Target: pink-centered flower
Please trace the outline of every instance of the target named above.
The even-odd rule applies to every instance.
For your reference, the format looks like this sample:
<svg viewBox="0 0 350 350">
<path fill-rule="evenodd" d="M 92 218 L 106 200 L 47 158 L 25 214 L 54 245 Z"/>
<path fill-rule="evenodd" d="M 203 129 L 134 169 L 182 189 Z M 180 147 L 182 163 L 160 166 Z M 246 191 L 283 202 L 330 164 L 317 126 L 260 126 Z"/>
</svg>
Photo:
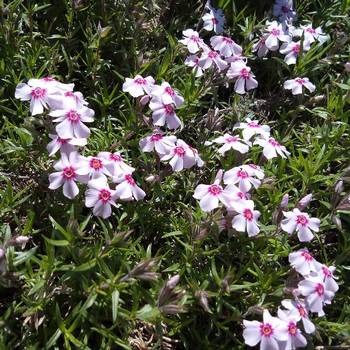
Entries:
<svg viewBox="0 0 350 350">
<path fill-rule="evenodd" d="M 235 208 L 239 207 L 244 206 L 244 202 L 250 199 L 250 194 L 246 192 L 244 192 L 235 185 L 230 184 L 232 185 L 227 185 L 226 188 L 225 188 L 230 195 L 230 197 L 226 206 L 228 210 L 235 210 Z"/>
<path fill-rule="evenodd" d="M 113 178 L 114 183 L 116 179 L 127 174 L 132 174 L 135 170 L 136 169 L 132 167 L 127 164 L 124 159 L 120 152 L 115 152 L 113 153 L 109 152 L 98 152 L 98 157 L 102 159 L 106 163 L 106 167 L 109 171 Z"/>
<path fill-rule="evenodd" d="M 311 312 L 318 313 L 319 318 L 320 317 L 325 315 L 323 308 L 324 304 L 330 304 L 334 296 L 334 292 L 327 289 L 327 288 L 322 278 L 318 276 L 308 276 L 298 284 L 298 289 L 301 294 L 305 297 L 305 301 L 308 308 Z"/>
<path fill-rule="evenodd" d="M 296 316 L 296 320 L 297 322 L 301 320 L 302 321 L 305 332 L 309 334 L 314 333 L 316 329 L 315 326 L 309 318 L 309 313 L 305 304 L 301 299 L 296 300 L 284 299 L 281 303 L 284 308 L 285 308 Z"/>
<path fill-rule="evenodd" d="M 287 335 L 287 341 L 281 344 L 281 348 L 285 350 L 293 350 L 297 348 L 304 347 L 307 345 L 307 340 L 303 335 L 297 324 L 300 319 L 299 311 L 295 310 L 286 311 L 279 308 L 278 313 L 279 319 L 285 323 L 285 327 L 281 330 Z"/>
<path fill-rule="evenodd" d="M 110 189 L 106 179 L 107 178 L 102 177 L 88 181 L 88 189 L 85 193 L 85 203 L 86 207 L 93 207 L 93 213 L 95 216 L 99 216 L 105 219 L 111 216 L 112 210 L 111 205 L 115 206 L 117 197 L 116 191 Z"/>
<path fill-rule="evenodd" d="M 202 17 L 203 23 L 203 29 L 207 30 L 208 31 L 213 31 L 218 34 L 222 33 L 224 29 L 225 18 L 223 13 L 221 9 L 214 10 L 216 9 L 212 8 L 211 8 L 208 13 L 207 13 Z"/>
<path fill-rule="evenodd" d="M 267 48 L 271 51 L 275 51 L 278 50 L 279 46 L 279 42 L 289 42 L 290 38 L 286 33 L 281 23 L 276 22 L 278 21 L 273 21 L 271 22 L 267 21 L 268 26 L 266 30 L 266 37 L 265 44 Z"/>
<path fill-rule="evenodd" d="M 143 138 L 139 141 L 139 145 L 142 151 L 145 152 L 151 152 L 154 150 L 161 156 L 169 153 L 172 147 L 174 147 L 177 140 L 176 136 L 172 135 L 168 136 L 165 136 L 161 131 L 157 130 L 152 134 Z"/>
<path fill-rule="evenodd" d="M 198 32 L 191 29 L 187 29 L 182 32 L 184 39 L 178 41 L 187 47 L 188 51 L 193 54 L 198 52 L 201 48 L 205 47 L 206 45 L 203 41 L 199 36 Z"/>
<path fill-rule="evenodd" d="M 140 75 L 136 75 L 135 78 L 131 79 L 132 78 L 126 78 L 124 83 L 123 84 L 122 90 L 129 93 L 134 97 L 138 97 L 151 94 L 151 92 L 154 86 L 155 82 L 153 78 L 154 77 L 148 76 L 144 78 Z"/>
<path fill-rule="evenodd" d="M 303 276 L 308 276 L 312 272 L 317 272 L 319 267 L 318 267 L 320 263 L 316 261 L 309 251 L 305 248 L 289 254 L 289 262 L 294 269 Z"/>
<path fill-rule="evenodd" d="M 225 136 L 221 136 L 213 140 L 213 142 L 218 144 L 222 144 L 222 145 L 218 150 L 218 152 L 222 155 L 223 155 L 228 151 L 232 149 L 237 151 L 243 154 L 247 153 L 249 150 L 249 145 L 244 141 L 237 136 L 233 136 L 227 133 L 223 135 Z"/>
<path fill-rule="evenodd" d="M 311 24 L 306 25 L 301 27 L 302 32 L 304 36 L 304 44 L 305 46 L 309 46 L 316 41 L 323 43 L 327 40 L 327 35 L 323 32 L 321 27 L 313 28 Z"/>
<path fill-rule="evenodd" d="M 72 109 L 76 110 L 82 108 L 80 107 L 88 105 L 88 103 L 84 98 L 84 97 L 81 92 L 65 91 L 58 91 L 50 95 L 49 102 L 50 107 L 52 110 L 61 109 L 68 110 Z"/>
<path fill-rule="evenodd" d="M 261 184 L 261 180 L 257 177 L 256 173 L 250 172 L 246 167 L 238 166 L 240 167 L 235 167 L 225 172 L 223 180 L 225 184 L 238 184 L 238 186 L 243 192 L 247 192 L 251 189 L 252 185 L 254 188 L 258 188 Z"/>
<path fill-rule="evenodd" d="M 156 85 L 155 86 L 152 90 L 151 94 L 153 95 L 151 96 L 157 97 L 161 100 L 163 104 L 168 105 L 174 104 L 177 108 L 181 106 L 184 102 L 184 98 L 176 91 L 171 87 L 169 83 L 165 82 L 163 82 L 160 86 Z"/>
<path fill-rule="evenodd" d="M 334 266 L 328 266 L 323 264 L 319 264 L 315 267 L 317 267 L 317 275 L 322 278 L 325 284 L 327 290 L 329 290 L 335 293 L 339 290 L 339 286 L 336 281 L 336 277 L 334 275 L 335 270 L 336 272 L 336 267 Z M 312 275 L 316 275 L 313 272 Z"/>
<path fill-rule="evenodd" d="M 282 158 L 286 158 L 291 154 L 287 150 L 285 146 L 281 145 L 278 141 L 271 137 L 267 138 L 261 138 L 254 140 L 254 144 L 260 145 L 263 149 L 263 154 L 266 158 L 267 159 L 271 159 L 281 155 Z"/>
<path fill-rule="evenodd" d="M 175 112 L 175 108 L 174 103 L 166 104 L 159 98 L 153 98 L 149 105 L 150 109 L 153 111 L 152 116 L 153 125 L 158 126 L 162 126 L 166 125 L 171 131 L 180 127 L 181 127 L 182 123 L 178 116 L 177 116 Z"/>
<path fill-rule="evenodd" d="M 78 168 L 77 173 L 80 175 L 87 175 L 92 179 L 96 179 L 96 178 L 108 176 L 111 177 L 112 175 L 110 171 L 111 163 L 113 163 L 109 160 L 105 160 L 107 159 L 97 156 L 89 156 L 87 157 L 81 157 L 81 161 L 79 165 L 79 170 Z"/>
<path fill-rule="evenodd" d="M 234 130 L 237 129 L 241 129 L 243 138 L 245 141 L 249 141 L 252 137 L 258 135 L 264 138 L 269 138 L 270 134 L 270 127 L 267 125 L 263 125 L 258 122 L 260 121 L 249 119 L 251 118 L 247 118 L 246 117 L 245 122 L 239 122 L 234 126 Z"/>
<path fill-rule="evenodd" d="M 260 58 L 264 57 L 268 54 L 269 50 L 267 46 L 266 45 L 266 40 L 268 36 L 266 33 L 265 35 L 263 35 L 259 38 L 258 42 L 255 43 L 252 48 L 252 52 L 257 52 L 258 57 Z"/>
<path fill-rule="evenodd" d="M 188 145 L 181 139 L 177 139 L 176 143 L 171 149 L 169 153 L 161 157 L 161 161 L 165 161 L 170 160 L 169 164 L 170 164 L 173 170 L 177 172 L 185 168 L 190 168 L 197 164 L 197 158 L 192 148 Z"/>
<path fill-rule="evenodd" d="M 260 217 L 260 213 L 258 210 L 254 210 L 254 202 L 250 200 L 246 200 L 246 201 L 239 203 L 243 205 L 238 205 L 233 208 L 238 214 L 234 216 L 232 222 L 232 226 L 236 231 L 243 232 L 247 232 L 249 237 L 255 236 L 259 233 L 260 229 L 257 221 Z"/>
<path fill-rule="evenodd" d="M 311 93 L 315 91 L 316 88 L 314 84 L 312 84 L 309 80 L 309 78 L 305 77 L 301 78 L 297 77 L 297 78 L 289 80 L 287 80 L 284 84 L 284 89 L 288 90 L 292 90 L 292 94 L 294 95 L 298 95 L 303 93 L 303 88 L 305 88 L 311 92 Z"/>
<path fill-rule="evenodd" d="M 317 232 L 319 231 L 320 221 L 318 218 L 312 218 L 306 213 L 302 212 L 297 208 L 292 210 L 294 211 L 284 212 L 283 213 L 286 218 L 282 220 L 281 225 L 282 230 L 290 234 L 291 234 L 297 231 L 298 237 L 301 242 L 307 242 L 312 240 L 314 236 L 312 231 Z"/>
<path fill-rule="evenodd" d="M 87 175 L 79 175 L 77 172 L 79 169 L 81 159 L 77 152 L 72 152 L 68 154 L 62 153 L 61 155 L 61 159 L 54 164 L 54 169 L 58 172 L 55 172 L 49 175 L 49 183 L 50 181 L 49 189 L 55 190 L 63 185 L 63 193 L 67 198 L 72 199 L 79 193 L 79 189 L 76 183 L 76 181 L 83 183 L 87 183 L 89 179 Z"/>
<path fill-rule="evenodd" d="M 131 174 L 124 174 L 115 180 L 119 183 L 116 187 L 115 192 L 118 198 L 119 198 L 126 201 L 130 201 L 134 199 L 137 201 L 142 200 L 145 196 L 146 195 L 144 191 L 139 187 L 134 179 Z"/>
<path fill-rule="evenodd" d="M 208 69 L 211 67 L 216 66 L 219 72 L 227 68 L 228 65 L 226 61 L 221 58 L 220 54 L 215 51 L 210 49 L 211 48 L 205 48 L 203 51 L 201 56 L 199 60 L 199 64 L 203 69 L 204 70 Z"/>
<path fill-rule="evenodd" d="M 237 93 L 242 94 L 247 93 L 245 92 L 257 88 L 258 84 L 253 73 L 251 72 L 251 68 L 247 66 L 243 61 L 238 61 L 231 64 L 226 74 L 229 79 L 234 79 L 235 81 L 234 89 Z"/>
<path fill-rule="evenodd" d="M 235 55 L 239 55 L 239 57 L 242 53 L 242 47 L 237 44 L 234 40 L 228 37 L 222 36 L 214 36 L 210 38 L 210 43 L 214 50 L 219 51 L 221 55 L 227 57 Z"/>
<path fill-rule="evenodd" d="M 285 322 L 276 317 L 272 317 L 268 310 L 264 310 L 263 315 L 263 322 L 243 320 L 244 329 L 243 331 L 243 335 L 245 343 L 250 346 L 255 346 L 260 342 L 260 350 L 280 350 L 279 342 L 287 341 L 288 337 L 284 330 L 285 328 Z"/>
<path fill-rule="evenodd" d="M 298 57 L 300 53 L 301 47 L 300 40 L 299 42 L 291 42 L 282 44 L 279 52 L 285 55 L 284 61 L 285 61 L 287 65 L 296 64 L 297 58 Z M 304 46 L 303 47 L 304 51 L 308 50 L 308 47 Z"/>
<path fill-rule="evenodd" d="M 195 75 L 195 77 L 199 77 L 203 75 L 203 69 L 200 63 L 200 61 L 199 57 L 195 55 L 191 55 L 186 58 L 184 64 L 188 66 L 193 68 L 192 71 Z"/>
<path fill-rule="evenodd" d="M 48 143 L 47 147 L 46 147 L 48 151 L 50 156 L 54 155 L 57 151 L 59 151 L 63 153 L 69 153 L 76 150 L 75 146 L 85 146 L 88 140 L 84 139 L 79 139 L 75 138 L 71 139 L 63 139 L 61 138 L 57 135 L 53 134 L 49 134 L 49 136 L 52 140 L 52 141 Z"/>
<path fill-rule="evenodd" d="M 64 138 L 88 138 L 90 134 L 90 129 L 83 123 L 89 123 L 94 121 L 94 111 L 86 106 L 82 106 L 81 108 L 76 110 L 72 109 L 66 110 L 54 110 L 49 113 L 50 116 L 54 117 L 53 123 L 58 123 L 56 126 L 56 131 L 59 137 Z"/>
</svg>

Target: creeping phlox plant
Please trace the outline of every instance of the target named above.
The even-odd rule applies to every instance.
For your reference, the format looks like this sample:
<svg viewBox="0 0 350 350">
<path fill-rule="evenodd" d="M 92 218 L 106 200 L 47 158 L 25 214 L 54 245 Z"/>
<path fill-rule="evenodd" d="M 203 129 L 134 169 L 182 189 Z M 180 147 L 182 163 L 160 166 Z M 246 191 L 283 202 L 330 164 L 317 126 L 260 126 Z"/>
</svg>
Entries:
<svg viewBox="0 0 350 350">
<path fill-rule="evenodd" d="M 54 165 L 55 172 L 49 175 L 49 188 L 53 190 L 63 186 L 63 195 L 72 200 L 80 192 L 77 183 L 87 184 L 88 188 L 85 193 L 85 205 L 93 208 L 93 214 L 105 218 L 111 216 L 111 206 L 116 206 L 116 199 L 127 201 L 140 200 L 145 197 L 145 193 L 136 183 L 132 175 L 135 169 L 127 164 L 119 152 L 101 152 L 95 156 L 83 156 L 77 151 L 77 147 L 86 145 L 91 132 L 85 123 L 90 123 L 94 121 L 94 111 L 87 107 L 87 103 L 81 93 L 73 91 L 74 84 L 64 84 L 51 77 L 46 77 L 39 79 L 31 79 L 26 83 L 19 84 L 16 89 L 15 96 L 23 101 L 30 101 L 30 111 L 32 115 L 42 114 L 44 110 L 48 110 L 48 115 L 52 118 L 52 122 L 56 124 L 55 128 L 56 134 L 49 135 L 52 140 L 47 146 L 48 154 L 53 157 L 60 150 L 60 158 Z M 116 184 L 114 189 L 110 188 L 109 179 Z"/>
</svg>

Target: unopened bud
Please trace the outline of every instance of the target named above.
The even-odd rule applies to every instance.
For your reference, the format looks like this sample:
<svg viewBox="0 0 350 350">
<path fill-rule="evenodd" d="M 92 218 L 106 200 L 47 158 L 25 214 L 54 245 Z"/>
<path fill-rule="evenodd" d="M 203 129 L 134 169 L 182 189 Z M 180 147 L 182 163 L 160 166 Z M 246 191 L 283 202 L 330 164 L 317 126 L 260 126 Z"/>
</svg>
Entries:
<svg viewBox="0 0 350 350">
<path fill-rule="evenodd" d="M 213 313 L 212 312 L 209 307 L 208 302 L 208 296 L 207 292 L 203 291 L 198 291 L 197 293 L 196 291 L 196 296 L 199 300 L 200 305 L 201 305 L 206 312 L 211 313 Z"/>
<path fill-rule="evenodd" d="M 350 71 L 350 62 L 346 62 L 344 65 L 345 71 L 349 73 Z"/>
<path fill-rule="evenodd" d="M 7 246 L 21 246 L 21 249 L 25 249 L 24 248 L 26 244 L 30 238 L 29 236 L 16 236 L 18 237 L 14 237 L 8 241 L 6 242 Z"/>
<path fill-rule="evenodd" d="M 153 183 L 159 180 L 159 176 L 155 175 L 149 175 L 149 176 L 145 178 L 145 181 L 149 183 Z"/>
<path fill-rule="evenodd" d="M 142 106 L 146 105 L 149 101 L 150 100 L 150 96 L 149 95 L 145 95 L 140 98 L 140 103 Z"/>
<path fill-rule="evenodd" d="M 0 262 L 5 256 L 5 250 L 2 248 L 0 248 Z"/>
<path fill-rule="evenodd" d="M 311 201 L 313 197 L 312 194 L 309 194 L 304 197 L 298 202 L 297 207 L 300 211 L 304 210 L 309 204 Z"/>
<path fill-rule="evenodd" d="M 166 286 L 170 289 L 174 289 L 178 283 L 180 279 L 180 275 L 176 275 L 172 277 L 167 281 Z"/>
<path fill-rule="evenodd" d="M 283 210 L 285 210 L 287 208 L 289 200 L 289 195 L 288 193 L 284 195 L 283 196 L 280 204 L 280 208 Z"/>
<path fill-rule="evenodd" d="M 332 215 L 332 222 L 336 225 L 339 230 L 342 230 L 342 225 L 341 221 L 339 217 L 335 215 Z"/>
<path fill-rule="evenodd" d="M 335 187 L 335 191 L 337 194 L 341 194 L 342 193 L 344 189 L 343 180 L 341 180 L 337 182 Z"/>
</svg>

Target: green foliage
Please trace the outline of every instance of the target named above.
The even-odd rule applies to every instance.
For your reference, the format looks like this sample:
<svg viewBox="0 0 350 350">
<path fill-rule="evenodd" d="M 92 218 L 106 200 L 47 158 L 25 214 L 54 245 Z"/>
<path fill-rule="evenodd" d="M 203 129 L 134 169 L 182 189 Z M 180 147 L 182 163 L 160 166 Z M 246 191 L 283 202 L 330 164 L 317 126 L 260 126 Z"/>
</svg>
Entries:
<svg viewBox="0 0 350 350">
<path fill-rule="evenodd" d="M 326 45 L 316 45 L 293 66 L 287 66 L 277 57 L 264 61 L 251 54 L 251 36 L 263 25 L 273 1 L 247 1 L 221 0 L 216 3 L 225 10 L 229 33 L 244 48 L 259 82 L 258 91 L 240 98 L 231 87 L 223 88 L 209 76 L 198 80 L 183 64 L 186 52 L 176 43 L 183 29 L 196 27 L 203 9 L 202 1 L 129 0 L 0 1 L 0 244 L 4 245 L 13 236 L 22 235 L 31 237 L 26 249 L 10 248 L 6 254 L 6 268 L 0 265 L 0 349 L 244 349 L 241 320 L 248 315 L 255 315 L 261 306 L 276 308 L 285 292 L 284 287 L 289 275 L 288 254 L 301 246 L 297 241 L 278 231 L 270 218 L 285 193 L 291 194 L 291 209 L 302 196 L 312 192 L 315 197 L 309 212 L 321 219 L 321 230 L 316 239 L 307 245 L 319 259 L 328 264 L 336 263 L 340 287 L 333 304 L 327 308 L 327 317 L 315 320 L 319 331 L 309 344 L 350 346 L 350 258 L 350 206 L 346 201 L 349 190 L 349 99 L 350 79 L 343 66 L 349 58 L 350 4 L 348 0 L 297 0 L 297 10 L 300 16 L 322 26 L 331 39 Z M 22 80 L 50 74 L 65 82 L 74 82 L 77 90 L 82 92 L 97 114 L 85 156 L 104 150 L 124 150 L 137 171 L 137 179 L 147 194 L 145 201 L 138 203 L 124 203 L 115 210 L 110 220 L 97 220 L 83 204 L 83 189 L 75 201 L 67 201 L 59 191 L 48 190 L 48 176 L 52 163 L 45 150 L 48 139 L 49 124 L 47 118 L 31 117 L 26 104 L 14 99 L 15 86 Z M 227 157 L 220 160 L 202 143 L 250 114 L 267 122 L 292 154 L 288 160 L 269 161 L 264 164 L 269 179 L 258 191 L 256 199 L 262 212 L 262 231 L 256 239 L 218 232 L 219 215 L 202 213 L 192 196 L 195 185 L 212 180 L 218 168 L 229 169 L 241 159 Z M 152 75 L 159 81 L 167 80 L 179 90 L 186 99 L 178 114 L 187 127 L 179 135 L 198 149 L 207 163 L 204 168 L 166 176 L 161 183 L 146 183 L 145 178 L 156 173 L 157 164 L 153 157 L 140 153 L 138 142 L 148 130 L 133 100 L 120 90 L 124 79 L 138 73 Z M 317 85 L 316 96 L 296 99 L 281 88 L 285 79 L 300 75 L 308 76 Z M 177 274 L 181 277 L 178 285 L 170 292 L 166 290 L 168 278 Z M 339 194 L 334 187 L 342 179 L 345 187 Z M 259 162 L 259 153 L 255 150 L 250 154 L 253 161 Z M 214 111 L 216 107 L 222 111 L 215 120 Z"/>
</svg>

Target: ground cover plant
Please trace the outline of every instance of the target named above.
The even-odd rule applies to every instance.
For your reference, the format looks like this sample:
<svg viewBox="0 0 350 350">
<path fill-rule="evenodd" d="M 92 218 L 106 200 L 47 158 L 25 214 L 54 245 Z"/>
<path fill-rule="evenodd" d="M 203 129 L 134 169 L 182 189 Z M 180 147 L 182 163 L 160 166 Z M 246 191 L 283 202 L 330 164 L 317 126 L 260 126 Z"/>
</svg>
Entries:
<svg viewBox="0 0 350 350">
<path fill-rule="evenodd" d="M 350 349 L 349 149 L 350 27 L 348 0 L 260 1 L 164 1 L 160 0 L 134 1 L 29 1 L 0 1 L 0 234 L 0 286 L 0 344 L 3 349 L 313 349 Z"/>
</svg>

